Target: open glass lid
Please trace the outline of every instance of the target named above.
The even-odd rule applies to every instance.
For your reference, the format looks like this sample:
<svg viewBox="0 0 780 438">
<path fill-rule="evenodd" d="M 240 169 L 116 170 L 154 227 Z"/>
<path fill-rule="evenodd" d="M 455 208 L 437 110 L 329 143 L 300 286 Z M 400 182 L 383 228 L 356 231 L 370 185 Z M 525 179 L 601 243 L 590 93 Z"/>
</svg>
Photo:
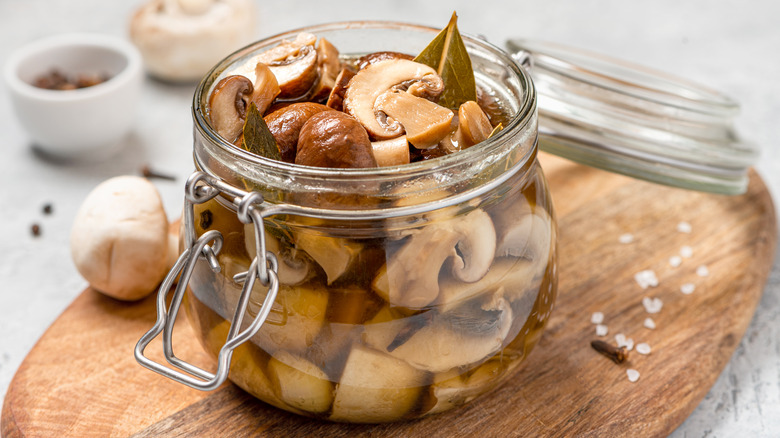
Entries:
<svg viewBox="0 0 780 438">
<path fill-rule="evenodd" d="M 726 194 L 741 194 L 747 189 L 749 167 L 755 163 L 759 153 L 755 146 L 740 139 L 733 126 L 733 119 L 739 112 L 738 103 L 723 94 L 676 77 L 629 63 L 561 45 L 525 40 L 510 40 L 507 44 L 512 56 L 531 72 L 538 95 L 539 127 L 539 145 L 542 150 L 591 166 L 650 181 L 684 188 Z"/>
</svg>

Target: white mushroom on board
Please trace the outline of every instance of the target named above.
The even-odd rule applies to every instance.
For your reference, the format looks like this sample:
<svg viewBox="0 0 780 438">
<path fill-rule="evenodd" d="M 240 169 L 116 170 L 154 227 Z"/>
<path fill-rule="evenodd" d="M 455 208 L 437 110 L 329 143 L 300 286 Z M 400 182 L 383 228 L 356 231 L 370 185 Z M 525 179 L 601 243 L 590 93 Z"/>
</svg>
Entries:
<svg viewBox="0 0 780 438">
<path fill-rule="evenodd" d="M 404 130 L 402 125 L 374 107 L 379 96 L 392 89 L 405 90 L 415 96 L 423 96 L 430 99 L 437 97 L 444 89 L 443 81 L 434 69 L 426 65 L 405 59 L 390 59 L 371 64 L 362 69 L 350 80 L 345 93 L 343 103 L 344 111 L 358 119 L 374 140 L 390 139 L 403 134 Z"/>
<path fill-rule="evenodd" d="M 411 308 L 422 308 L 435 301 L 439 294 L 439 277 L 443 267 L 449 266 L 453 277 L 464 282 L 475 282 L 481 279 L 488 271 L 493 260 L 496 246 L 496 235 L 490 216 L 482 209 L 476 209 L 466 214 L 427 224 L 423 228 L 413 231 L 401 248 L 391 255 L 387 263 L 387 268 L 379 274 L 383 279 L 375 280 L 374 284 L 383 286 L 374 290 L 393 305 Z"/>
<path fill-rule="evenodd" d="M 196 81 L 203 77 L 221 58 L 249 42 L 254 35 L 254 3 L 250 0 L 152 0 L 139 8 L 132 18 L 130 24 L 130 37 L 141 53 L 147 70 L 156 77 L 171 81 Z"/>
<path fill-rule="evenodd" d="M 167 264 L 169 243 L 168 232 L 169 226 L 159 193 L 153 184 L 144 178 L 132 176 L 120 176 L 105 181 L 94 188 L 83 202 L 75 218 L 70 238 L 71 254 L 76 268 L 93 288 L 115 298 L 125 300 L 137 300 L 153 292 L 165 276 Z"/>
</svg>

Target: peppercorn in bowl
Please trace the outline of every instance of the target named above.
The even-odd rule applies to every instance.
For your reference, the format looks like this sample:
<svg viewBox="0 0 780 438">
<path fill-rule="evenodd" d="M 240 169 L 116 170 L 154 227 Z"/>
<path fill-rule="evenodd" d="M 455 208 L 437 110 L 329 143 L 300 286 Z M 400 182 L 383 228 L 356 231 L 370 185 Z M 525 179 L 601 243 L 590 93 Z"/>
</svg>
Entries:
<svg viewBox="0 0 780 438">
<path fill-rule="evenodd" d="M 50 155 L 60 158 L 89 158 L 108 155 L 116 149 L 132 127 L 142 86 L 143 73 L 140 55 L 130 43 L 114 36 L 95 34 L 63 34 L 48 37 L 20 47 L 7 60 L 4 67 L 4 76 L 18 120 L 27 133 L 34 147 Z"/>
</svg>

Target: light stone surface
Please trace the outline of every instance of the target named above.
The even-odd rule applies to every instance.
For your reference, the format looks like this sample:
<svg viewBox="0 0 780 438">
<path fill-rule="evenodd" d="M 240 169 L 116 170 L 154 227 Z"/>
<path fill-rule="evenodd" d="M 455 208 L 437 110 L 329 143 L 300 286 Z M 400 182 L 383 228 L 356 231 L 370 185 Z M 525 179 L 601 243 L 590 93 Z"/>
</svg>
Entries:
<svg viewBox="0 0 780 438">
<path fill-rule="evenodd" d="M 757 168 L 776 197 L 780 190 L 780 56 L 780 2 L 765 0 L 743 2 L 720 0 L 659 0 L 650 2 L 553 0 L 534 2 L 401 0 L 381 2 L 334 0 L 320 4 L 290 0 L 258 3 L 258 37 L 325 21 L 368 19 L 386 19 L 442 26 L 454 8 L 458 12 L 461 32 L 484 35 L 489 41 L 502 45 L 510 37 L 521 37 L 553 41 L 582 47 L 674 73 L 724 91 L 743 104 L 737 125 L 745 137 L 761 146 L 763 154 Z M 65 163 L 48 160 L 34 153 L 12 112 L 7 90 L 0 87 L 0 155 L 4 176 L 0 196 L 4 237 L 0 241 L 0 367 L 0 397 L 4 395 L 15 370 L 46 328 L 86 286 L 70 261 L 68 239 L 73 217 L 82 199 L 100 182 L 118 174 L 135 174 L 144 162 L 178 177 L 178 182 L 155 181 L 170 217 L 177 216 L 182 207 L 183 182 L 192 169 L 190 101 L 194 86 L 165 84 L 147 78 L 134 130 L 118 156 L 96 163 Z M 780 276 L 778 256 L 753 321 L 727 367 L 699 407 L 672 436 L 685 437 L 780 436 Z M 19 45 L 58 32 L 87 31 L 126 36 L 127 22 L 140 1 L 62 0 L 0 0 L 0 63 Z M 43 235 L 34 239 L 29 230 L 32 222 L 40 223 Z M 41 213 L 42 204 L 53 202 L 54 213 L 48 217 Z"/>
</svg>

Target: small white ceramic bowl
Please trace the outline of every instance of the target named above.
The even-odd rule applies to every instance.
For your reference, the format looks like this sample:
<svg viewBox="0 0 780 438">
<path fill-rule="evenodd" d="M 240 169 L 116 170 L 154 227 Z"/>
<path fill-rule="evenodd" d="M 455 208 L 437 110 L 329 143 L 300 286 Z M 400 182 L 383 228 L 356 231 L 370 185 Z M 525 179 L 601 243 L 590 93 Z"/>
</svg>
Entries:
<svg viewBox="0 0 780 438">
<path fill-rule="evenodd" d="M 97 34 L 62 34 L 36 41 L 20 48 L 11 55 L 6 62 L 4 74 L 18 118 L 36 147 L 53 156 L 64 158 L 74 158 L 104 156 L 115 151 L 132 127 L 143 83 L 143 71 L 141 57 L 137 50 L 131 43 L 113 36 Z M 72 90 L 54 90 L 38 88 L 32 85 L 36 78 L 50 73 L 54 68 L 69 77 L 87 74 L 107 75 L 109 80 L 89 87 Z"/>
</svg>

